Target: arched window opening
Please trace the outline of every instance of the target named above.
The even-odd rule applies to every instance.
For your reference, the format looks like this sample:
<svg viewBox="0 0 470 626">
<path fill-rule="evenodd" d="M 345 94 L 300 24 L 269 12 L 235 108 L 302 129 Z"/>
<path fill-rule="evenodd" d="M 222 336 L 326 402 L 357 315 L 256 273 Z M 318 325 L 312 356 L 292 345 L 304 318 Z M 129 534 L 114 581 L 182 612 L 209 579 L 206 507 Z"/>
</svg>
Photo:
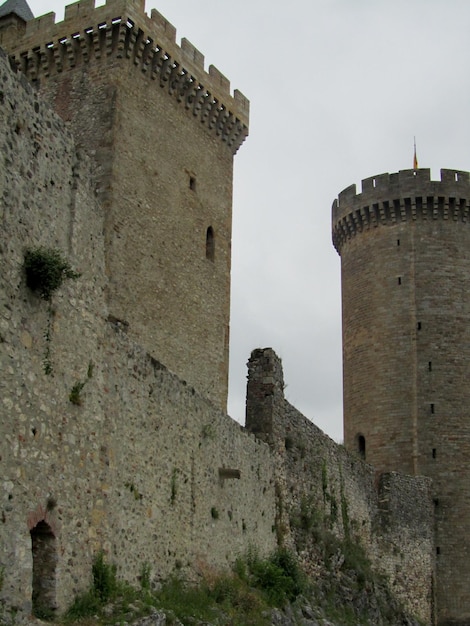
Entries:
<svg viewBox="0 0 470 626">
<path fill-rule="evenodd" d="M 34 615 L 41 618 L 52 618 L 57 608 L 55 595 L 56 579 L 56 565 L 57 561 L 56 540 L 51 528 L 45 521 L 40 521 L 30 532 L 31 536 L 33 568 L 32 577 L 32 607 Z"/>
<path fill-rule="evenodd" d="M 366 441 L 364 436 L 360 434 L 358 435 L 357 436 L 357 447 L 359 455 L 365 460 L 366 456 Z"/>
<path fill-rule="evenodd" d="M 213 228 L 209 226 L 206 233 L 206 258 L 214 262 L 215 252 L 215 240 Z"/>
</svg>

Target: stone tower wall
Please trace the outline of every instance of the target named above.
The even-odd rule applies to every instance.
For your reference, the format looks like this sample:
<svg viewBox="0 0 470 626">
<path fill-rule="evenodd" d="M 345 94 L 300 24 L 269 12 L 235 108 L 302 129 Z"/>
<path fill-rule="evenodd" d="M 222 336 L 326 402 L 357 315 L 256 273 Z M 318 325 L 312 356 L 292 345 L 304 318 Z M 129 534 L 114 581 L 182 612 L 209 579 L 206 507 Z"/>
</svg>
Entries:
<svg viewBox="0 0 470 626">
<path fill-rule="evenodd" d="M 277 506 L 276 525 L 283 542 L 297 549 L 313 579 L 318 575 L 316 545 L 309 544 L 309 537 L 299 532 L 299 521 L 309 515 L 325 530 L 362 545 L 375 568 L 386 576 L 393 590 L 410 612 L 428 624 L 433 623 L 434 600 L 431 582 L 434 576 L 433 507 L 431 497 L 431 481 L 424 477 L 414 477 L 392 473 L 378 474 L 375 469 L 333 441 L 285 399 L 282 365 L 274 350 L 268 348 L 253 351 L 248 365 L 247 428 L 271 444 L 273 456 L 277 459 L 275 479 Z"/>
<path fill-rule="evenodd" d="M 248 433 L 190 385 L 181 380 L 128 336 L 128 326 L 109 313 L 106 301 L 106 277 L 104 257 L 103 214 L 95 194 L 91 160 L 80 152 L 62 120 L 47 107 L 21 74 L 13 75 L 4 54 L 0 51 L 0 188 L 2 227 L 0 238 L 2 269 L 0 276 L 0 406 L 0 568 L 3 577 L 0 605 L 30 613 L 34 565 L 31 530 L 46 524 L 52 534 L 53 579 L 46 580 L 56 610 L 65 611 L 77 593 L 89 588 L 93 558 L 100 549 L 117 568 L 118 576 L 137 586 L 143 564 L 148 564 L 154 582 L 177 571 L 189 580 L 208 567 L 227 568 L 253 544 L 266 556 L 276 547 L 273 460 L 268 446 Z M 68 281 L 46 302 L 25 285 L 24 251 L 44 245 L 59 250 L 81 277 Z M 85 383 L 73 403 L 70 398 L 76 383 Z M 53 373 L 45 373 L 46 353 Z"/>
<path fill-rule="evenodd" d="M 107 294 L 111 314 L 128 324 L 128 332 L 155 356 L 225 409 L 228 389 L 228 370 L 233 156 L 247 135 L 249 103 L 240 92 L 230 93 L 230 82 L 213 66 L 204 71 L 204 56 L 184 38 L 179 47 L 175 42 L 176 30 L 155 10 L 149 19 L 140 2 L 115 0 L 95 9 L 92 2 L 85 0 L 66 8 L 64 21 L 55 25 L 53 13 L 27 22 L 24 37 L 7 46 L 21 71 L 38 86 L 42 95 L 71 126 L 74 133 L 94 159 L 96 189 L 105 214 L 106 268 L 109 279 Z"/>
<path fill-rule="evenodd" d="M 2 263 L 0 282 L 0 566 L 2 573 L 0 608 L 30 614 L 33 594 L 38 577 L 54 607 L 61 612 L 90 584 L 92 561 L 100 549 L 117 568 L 118 576 L 136 585 L 143 565 L 150 565 L 153 582 L 176 571 L 191 580 L 208 567 L 225 568 L 254 544 L 262 557 L 272 552 L 284 531 L 286 540 L 293 539 L 289 513 L 295 514 L 305 494 L 322 503 L 324 462 L 328 473 L 328 488 L 336 498 L 346 498 L 352 519 L 363 526 L 366 547 L 370 530 L 377 529 L 369 553 L 391 577 L 405 562 L 406 578 L 392 577 L 397 594 L 417 613 L 425 617 L 431 613 L 431 521 L 427 481 L 391 475 L 377 491 L 371 468 L 347 454 L 284 400 L 281 363 L 271 350 L 250 365 L 255 384 L 250 385 L 248 397 L 249 426 L 258 436 L 242 428 L 195 388 L 181 379 L 133 339 L 133 318 L 119 319 L 110 308 L 106 220 L 110 189 L 102 185 L 107 159 L 97 160 L 95 150 L 112 156 L 111 143 L 95 144 L 92 132 L 74 139 L 67 124 L 51 111 L 21 73 L 14 75 L 4 54 L 0 50 L 0 252 Z M 25 285 L 24 251 L 43 245 L 59 250 L 81 276 L 67 280 L 47 303 Z M 82 87 L 98 98 L 103 137 L 111 137 L 116 127 L 108 121 L 120 112 L 109 90 L 94 85 L 87 70 Z M 48 543 L 48 555 L 33 552 L 39 529 Z M 316 562 L 306 554 L 303 559 L 313 570 Z M 339 522 L 334 532 L 345 533 Z M 386 517 L 383 531 L 378 523 Z"/>
<path fill-rule="evenodd" d="M 469 393 L 466 381 L 470 356 L 470 181 L 469 173 L 442 169 L 440 181 L 431 181 L 429 170 L 409 170 L 376 176 L 362 182 L 362 193 L 357 194 L 354 186 L 343 191 L 333 206 L 333 240 L 341 256 L 343 320 L 344 413 L 345 443 L 350 450 L 365 451 L 366 460 L 381 470 L 421 474 L 432 477 L 436 507 L 437 593 L 440 622 L 445 624 L 447 619 L 468 620 L 470 616 L 470 595 L 466 584 L 470 571 L 464 546 L 470 530 L 470 507 L 465 495 L 470 469 Z"/>
<path fill-rule="evenodd" d="M 2 221 L 0 248 L 2 267 L 0 275 L 1 318 L 0 357 L 1 378 L 0 447 L 1 487 L 0 561 L 3 572 L 2 599 L 9 606 L 31 611 L 32 557 L 30 532 L 37 524 L 46 521 L 56 538 L 57 570 L 57 605 L 63 607 L 77 588 L 88 580 L 90 563 L 96 544 L 92 545 L 89 537 L 96 536 L 98 522 L 91 514 L 102 497 L 100 483 L 104 480 L 99 450 L 106 437 L 103 412 L 97 391 L 104 386 L 102 371 L 97 365 L 101 360 L 101 342 L 107 314 L 104 295 L 105 281 L 102 213 L 90 184 L 91 170 L 87 156 L 78 151 L 72 136 L 63 123 L 37 95 L 23 76 L 11 73 L 5 54 L 0 49 L 0 202 Z M 48 246 L 59 251 L 81 275 L 78 280 L 67 280 L 49 304 L 27 288 L 23 266 L 26 249 Z M 95 364 L 93 377 L 87 384 L 93 391 L 78 415 L 68 398 L 75 383 L 86 379 L 89 363 Z M 49 376 L 44 373 L 47 362 L 53 370 Z"/>
</svg>

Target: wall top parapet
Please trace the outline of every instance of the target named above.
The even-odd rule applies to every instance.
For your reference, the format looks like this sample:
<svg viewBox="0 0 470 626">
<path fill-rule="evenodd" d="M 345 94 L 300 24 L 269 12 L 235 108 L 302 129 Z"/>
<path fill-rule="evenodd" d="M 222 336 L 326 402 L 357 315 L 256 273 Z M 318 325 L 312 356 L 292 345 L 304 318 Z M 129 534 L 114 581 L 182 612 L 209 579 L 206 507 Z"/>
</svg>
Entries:
<svg viewBox="0 0 470 626">
<path fill-rule="evenodd" d="M 204 56 L 188 39 L 182 38 L 180 46 L 176 42 L 176 28 L 162 15 L 156 9 L 152 9 L 150 17 L 145 13 L 145 0 L 107 0 L 106 4 L 95 8 L 95 0 L 81 0 L 65 7 L 64 20 L 56 23 L 55 16 L 52 12 L 26 22 L 26 31 L 13 49 L 7 51 L 16 58 L 39 47 L 50 48 L 69 39 L 99 31 L 120 22 L 125 24 L 145 39 L 145 43 L 153 45 L 176 64 L 187 74 L 197 81 L 247 127 L 249 119 L 249 100 L 237 89 L 231 96 L 230 89 L 230 82 L 215 66 L 210 65 L 207 72 L 204 67 Z"/>
<path fill-rule="evenodd" d="M 395 174 L 383 173 L 363 179 L 361 183 L 361 192 L 357 193 L 356 185 L 354 184 L 344 189 L 334 201 L 332 208 L 333 223 L 342 218 L 348 213 L 366 206 L 386 201 L 391 201 L 414 197 L 426 197 L 431 196 L 465 198 L 470 198 L 470 172 L 453 169 L 440 169 L 440 180 L 431 180 L 431 172 L 429 168 L 401 170 Z"/>
<path fill-rule="evenodd" d="M 357 193 L 356 185 L 351 185 L 342 191 L 332 204 L 332 232 L 333 244 L 340 254 L 344 243 L 360 232 L 382 225 L 390 225 L 409 220 L 434 220 L 439 219 L 465 223 L 470 223 L 470 172 L 453 169 L 440 169 L 440 180 L 431 180 L 430 169 L 402 170 L 397 173 L 384 173 L 362 180 L 361 192 Z"/>
</svg>

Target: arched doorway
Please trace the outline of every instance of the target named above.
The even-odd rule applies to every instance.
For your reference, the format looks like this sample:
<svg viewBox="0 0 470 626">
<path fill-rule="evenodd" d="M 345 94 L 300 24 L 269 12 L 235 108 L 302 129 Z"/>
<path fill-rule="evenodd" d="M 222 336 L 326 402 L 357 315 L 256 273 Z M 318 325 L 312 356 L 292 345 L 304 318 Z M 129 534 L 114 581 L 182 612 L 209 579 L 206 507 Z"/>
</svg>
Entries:
<svg viewBox="0 0 470 626">
<path fill-rule="evenodd" d="M 52 617 L 56 609 L 56 566 L 57 562 L 56 539 L 50 526 L 44 521 L 40 521 L 30 530 L 32 546 L 33 573 L 32 580 L 32 604 L 33 614 L 38 617 Z"/>
</svg>

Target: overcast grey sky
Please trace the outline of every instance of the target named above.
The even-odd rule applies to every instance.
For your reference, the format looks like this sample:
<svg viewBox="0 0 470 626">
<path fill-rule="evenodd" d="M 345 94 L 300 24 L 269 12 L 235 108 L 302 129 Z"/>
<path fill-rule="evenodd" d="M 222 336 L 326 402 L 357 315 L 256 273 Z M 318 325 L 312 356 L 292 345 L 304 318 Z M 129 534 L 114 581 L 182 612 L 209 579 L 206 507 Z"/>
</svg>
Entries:
<svg viewBox="0 0 470 626">
<path fill-rule="evenodd" d="M 236 157 L 234 191 L 230 389 L 229 414 L 243 423 L 247 360 L 252 348 L 272 346 L 283 360 L 287 399 L 337 441 L 342 439 L 340 261 L 331 243 L 330 213 L 333 199 L 344 188 L 371 175 L 412 167 L 414 134 L 417 139 L 419 166 L 432 168 L 433 178 L 438 178 L 440 167 L 470 170 L 470 1 L 460 0 L 292 0 L 288 3 L 276 0 L 147 0 L 146 11 L 156 8 L 177 27 L 177 41 L 186 36 L 205 55 L 206 65 L 215 64 L 251 101 L 250 135 Z M 36 16 L 55 10 L 57 22 L 63 19 L 63 1 L 31 0 L 29 5 Z"/>
</svg>

